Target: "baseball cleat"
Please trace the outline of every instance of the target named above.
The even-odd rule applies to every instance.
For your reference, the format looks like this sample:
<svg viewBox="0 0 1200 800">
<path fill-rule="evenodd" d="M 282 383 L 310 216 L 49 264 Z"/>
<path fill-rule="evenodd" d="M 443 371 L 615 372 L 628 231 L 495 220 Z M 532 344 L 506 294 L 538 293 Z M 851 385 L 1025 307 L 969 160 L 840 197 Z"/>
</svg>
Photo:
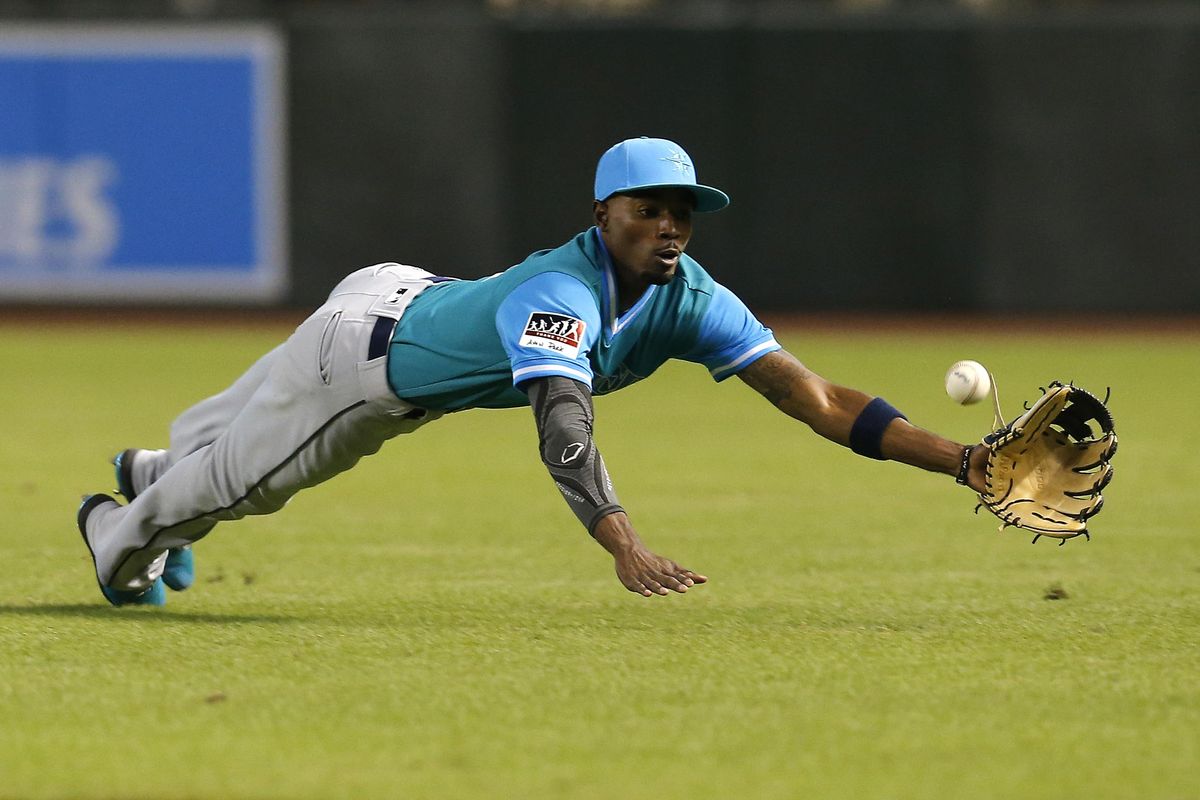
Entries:
<svg viewBox="0 0 1200 800">
<path fill-rule="evenodd" d="M 189 546 L 170 550 L 162 578 L 166 586 L 176 591 L 183 591 L 193 585 L 195 578 L 194 556 Z M 128 448 L 114 456 L 111 462 L 114 467 L 117 490 L 128 501 L 133 501 L 139 493 L 134 478 L 134 462 L 145 450 L 138 448 Z"/>
<path fill-rule="evenodd" d="M 114 466 L 117 490 L 128 502 L 134 500 L 138 493 L 134 484 L 133 473 L 133 462 L 142 449 L 134 448 L 129 448 L 114 456 L 111 462 Z"/>
<path fill-rule="evenodd" d="M 194 583 L 195 577 L 194 557 L 190 545 L 169 550 L 162 579 L 169 588 L 176 591 L 182 591 L 188 588 Z"/>
<path fill-rule="evenodd" d="M 103 585 L 97 576 L 97 583 L 104 597 L 114 606 L 131 605 L 129 604 L 163 606 L 166 602 L 166 594 L 163 581 L 160 577 L 146 590 L 140 592 L 120 590 Z M 95 573 L 95 554 L 87 537 L 86 524 L 91 514 L 100 507 L 109 504 L 119 508 L 119 504 L 110 496 L 102 494 L 84 496 L 77 513 L 77 526 L 92 558 Z"/>
</svg>

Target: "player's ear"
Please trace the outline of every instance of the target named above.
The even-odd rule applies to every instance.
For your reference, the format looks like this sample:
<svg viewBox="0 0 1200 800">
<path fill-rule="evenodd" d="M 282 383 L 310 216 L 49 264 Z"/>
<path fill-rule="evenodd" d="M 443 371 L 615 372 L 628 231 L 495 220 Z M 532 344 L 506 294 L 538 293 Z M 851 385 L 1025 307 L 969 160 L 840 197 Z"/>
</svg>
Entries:
<svg viewBox="0 0 1200 800">
<path fill-rule="evenodd" d="M 593 217 L 596 225 L 602 231 L 607 231 L 608 213 L 608 207 L 606 202 L 597 200 L 593 203 Z"/>
</svg>

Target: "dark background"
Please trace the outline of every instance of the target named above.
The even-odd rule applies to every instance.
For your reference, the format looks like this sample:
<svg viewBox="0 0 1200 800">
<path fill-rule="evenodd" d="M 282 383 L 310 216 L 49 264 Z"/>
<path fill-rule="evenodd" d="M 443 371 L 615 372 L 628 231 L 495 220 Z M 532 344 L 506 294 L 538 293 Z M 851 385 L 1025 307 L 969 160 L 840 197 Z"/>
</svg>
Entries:
<svg viewBox="0 0 1200 800">
<path fill-rule="evenodd" d="M 592 172 L 600 154 L 617 140 L 643 134 L 676 139 L 692 154 L 701 180 L 724 188 L 734 200 L 726 212 L 700 216 L 690 252 L 757 311 L 1059 311 L 1200 312 L 1200 4 L 868 3 L 866 9 L 807 2 L 641 2 L 617 12 L 600 4 L 421 2 L 0 2 L 0 21 L 35 18 L 96 22 L 107 20 L 266 21 L 282 30 L 287 42 L 291 306 L 317 304 L 341 275 L 361 265 L 393 259 L 464 278 L 490 274 L 589 225 Z"/>
</svg>

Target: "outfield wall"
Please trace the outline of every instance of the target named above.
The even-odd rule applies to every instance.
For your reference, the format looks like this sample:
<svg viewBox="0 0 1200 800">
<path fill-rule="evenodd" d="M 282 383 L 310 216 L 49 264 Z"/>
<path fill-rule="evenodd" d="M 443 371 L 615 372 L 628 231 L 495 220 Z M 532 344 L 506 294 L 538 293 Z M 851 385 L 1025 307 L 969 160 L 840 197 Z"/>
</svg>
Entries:
<svg viewBox="0 0 1200 800">
<path fill-rule="evenodd" d="M 466 277 L 494 273 L 536 248 L 554 246 L 588 223 L 591 171 L 600 152 L 618 138 L 646 133 L 676 138 L 690 150 L 704 179 L 725 188 L 735 199 L 729 210 L 700 220 L 692 251 L 713 273 L 762 311 L 1086 309 L 1195 313 L 1200 303 L 1200 6 L 1145 3 L 1132 10 L 1045 12 L 999 17 L 910 11 L 847 16 L 781 4 L 747 4 L 742 13 L 670 13 L 625 22 L 489 17 L 470 4 L 361 5 L 316 3 L 261 6 L 285 45 L 289 283 L 283 301 L 311 305 L 346 271 L 362 264 L 395 259 Z"/>
</svg>

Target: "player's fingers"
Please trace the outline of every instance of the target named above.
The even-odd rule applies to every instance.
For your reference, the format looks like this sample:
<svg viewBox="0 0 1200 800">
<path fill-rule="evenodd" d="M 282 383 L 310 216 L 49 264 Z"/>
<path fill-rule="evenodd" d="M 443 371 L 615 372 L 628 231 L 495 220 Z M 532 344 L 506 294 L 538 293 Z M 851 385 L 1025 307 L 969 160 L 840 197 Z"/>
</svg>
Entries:
<svg viewBox="0 0 1200 800">
<path fill-rule="evenodd" d="M 644 576 L 641 580 L 642 585 L 653 593 L 660 595 L 665 595 L 669 593 L 668 589 L 662 585 L 659 581 L 652 577 L 648 576 Z"/>
<path fill-rule="evenodd" d="M 653 592 L 643 584 L 643 582 L 637 579 L 632 579 L 627 582 L 623 582 L 627 589 L 632 592 L 649 597 Z"/>
<path fill-rule="evenodd" d="M 630 592 L 640 594 L 644 596 L 649 596 L 650 592 L 645 588 L 637 577 L 628 574 L 620 569 L 617 569 L 617 575 L 618 579 L 625 588 Z"/>
<path fill-rule="evenodd" d="M 659 582 L 668 589 L 680 593 L 686 593 L 687 589 L 687 585 L 682 578 L 682 576 L 668 574 L 660 577 Z"/>
<path fill-rule="evenodd" d="M 668 559 L 662 559 L 659 565 L 658 574 L 654 575 L 660 584 L 673 591 L 685 593 L 688 587 L 698 582 L 704 582 L 706 578 L 699 576 L 691 570 L 681 566 L 675 562 Z"/>
<path fill-rule="evenodd" d="M 659 570 L 661 574 L 658 578 L 661 582 L 669 588 L 680 592 L 680 590 L 677 586 L 685 587 L 689 585 L 687 573 L 691 571 L 681 566 L 672 560 L 664 559 L 661 564 Z"/>
</svg>

